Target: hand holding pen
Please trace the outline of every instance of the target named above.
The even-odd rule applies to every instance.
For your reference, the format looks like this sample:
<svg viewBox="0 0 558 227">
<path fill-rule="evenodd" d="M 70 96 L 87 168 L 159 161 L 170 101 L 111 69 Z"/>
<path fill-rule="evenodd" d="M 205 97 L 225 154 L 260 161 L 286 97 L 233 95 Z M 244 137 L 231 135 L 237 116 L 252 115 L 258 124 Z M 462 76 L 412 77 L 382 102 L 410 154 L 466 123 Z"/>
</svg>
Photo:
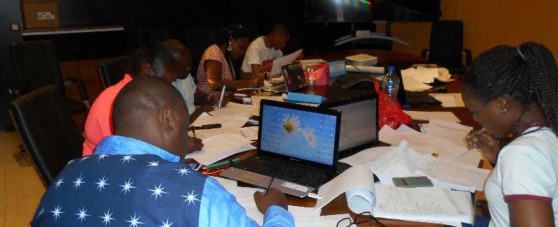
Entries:
<svg viewBox="0 0 558 227">
<path fill-rule="evenodd" d="M 491 163 L 495 163 L 497 159 L 500 149 L 500 144 L 497 138 L 496 138 L 491 134 L 484 128 L 480 130 L 476 131 L 471 131 L 466 138 L 470 149 L 478 148 L 481 152 L 482 156 Z"/>
</svg>

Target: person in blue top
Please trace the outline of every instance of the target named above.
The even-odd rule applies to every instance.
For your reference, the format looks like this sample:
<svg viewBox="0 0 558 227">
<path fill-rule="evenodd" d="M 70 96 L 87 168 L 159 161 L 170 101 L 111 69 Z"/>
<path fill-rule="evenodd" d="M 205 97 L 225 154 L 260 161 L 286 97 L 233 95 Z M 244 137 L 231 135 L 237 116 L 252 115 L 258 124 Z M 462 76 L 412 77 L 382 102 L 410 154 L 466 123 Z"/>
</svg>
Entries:
<svg viewBox="0 0 558 227">
<path fill-rule="evenodd" d="M 206 177 L 182 162 L 187 151 L 188 111 L 186 105 L 179 92 L 169 84 L 158 78 L 149 77 L 134 79 L 121 90 L 114 103 L 113 116 L 115 135 L 104 138 L 96 149 L 95 154 L 70 161 L 49 187 L 43 197 L 31 222 L 32 226 L 166 226 L 258 226 L 256 222 L 248 217 L 233 195 L 227 192 L 215 179 Z M 294 226 L 293 216 L 288 212 L 285 195 L 276 189 L 271 189 L 264 193 L 258 192 L 254 195 L 257 207 L 264 215 L 264 226 Z"/>
</svg>

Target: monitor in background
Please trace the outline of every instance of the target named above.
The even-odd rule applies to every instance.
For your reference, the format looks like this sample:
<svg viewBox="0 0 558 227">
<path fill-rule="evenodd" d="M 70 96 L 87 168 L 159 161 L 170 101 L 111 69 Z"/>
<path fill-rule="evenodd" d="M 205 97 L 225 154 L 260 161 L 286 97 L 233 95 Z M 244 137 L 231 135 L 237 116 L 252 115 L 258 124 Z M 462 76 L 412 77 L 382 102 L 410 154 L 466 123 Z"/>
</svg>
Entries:
<svg viewBox="0 0 558 227">
<path fill-rule="evenodd" d="M 341 111 L 342 115 L 341 120 L 339 144 L 339 157 L 341 158 L 349 156 L 369 147 L 376 145 L 379 141 L 378 132 L 378 100 L 376 94 L 334 102 L 332 103 L 324 103 L 321 107 L 333 109 Z"/>
</svg>

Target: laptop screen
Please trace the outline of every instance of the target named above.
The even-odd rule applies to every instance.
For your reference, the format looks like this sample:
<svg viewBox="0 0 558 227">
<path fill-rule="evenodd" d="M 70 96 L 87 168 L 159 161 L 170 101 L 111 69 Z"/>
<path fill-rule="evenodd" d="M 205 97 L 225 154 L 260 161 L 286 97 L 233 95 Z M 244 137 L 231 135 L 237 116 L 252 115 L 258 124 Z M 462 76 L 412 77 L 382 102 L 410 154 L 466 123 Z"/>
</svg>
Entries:
<svg viewBox="0 0 558 227">
<path fill-rule="evenodd" d="M 326 165 L 333 166 L 337 152 L 336 145 L 339 135 L 339 113 L 313 107 L 309 107 L 292 104 L 277 104 L 277 102 L 265 102 L 268 100 L 263 100 L 261 104 L 260 141 L 259 145 L 261 151 L 268 152 L 298 159 L 309 161 Z"/>
<path fill-rule="evenodd" d="M 288 91 L 293 91 L 306 87 L 308 83 L 307 83 L 303 68 L 300 62 L 296 62 L 283 66 L 282 69 L 282 74 L 284 78 Z"/>
<path fill-rule="evenodd" d="M 366 148 L 362 146 L 372 145 L 378 141 L 378 107 L 377 98 L 371 98 L 355 102 L 351 102 L 336 106 L 330 108 L 342 111 L 340 138 L 339 141 L 339 151 L 343 152 L 355 148 Z"/>
</svg>

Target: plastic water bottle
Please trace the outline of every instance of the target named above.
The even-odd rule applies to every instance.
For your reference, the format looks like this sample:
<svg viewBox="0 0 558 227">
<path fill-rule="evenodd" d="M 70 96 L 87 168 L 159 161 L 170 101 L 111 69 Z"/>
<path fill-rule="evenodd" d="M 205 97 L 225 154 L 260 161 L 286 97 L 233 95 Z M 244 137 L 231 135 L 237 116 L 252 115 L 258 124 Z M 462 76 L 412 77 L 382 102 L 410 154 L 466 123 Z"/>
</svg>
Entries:
<svg viewBox="0 0 558 227">
<path fill-rule="evenodd" d="M 394 66 L 389 66 L 387 72 L 387 73 L 384 77 L 382 83 L 382 91 L 383 91 L 387 94 L 390 99 L 396 99 L 397 97 L 400 81 L 400 77 L 396 74 Z"/>
</svg>

